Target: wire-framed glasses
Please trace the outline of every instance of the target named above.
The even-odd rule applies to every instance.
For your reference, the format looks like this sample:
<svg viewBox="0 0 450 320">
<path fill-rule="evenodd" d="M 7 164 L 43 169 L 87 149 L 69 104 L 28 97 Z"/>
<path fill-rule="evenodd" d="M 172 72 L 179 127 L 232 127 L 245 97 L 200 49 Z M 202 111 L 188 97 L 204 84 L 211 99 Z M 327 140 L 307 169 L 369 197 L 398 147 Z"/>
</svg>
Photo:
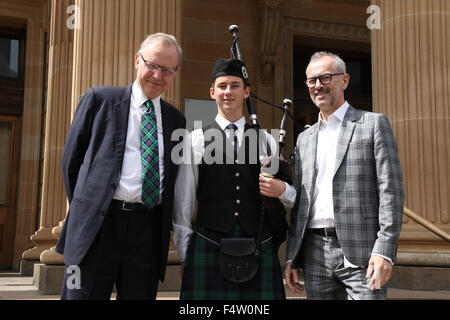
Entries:
<svg viewBox="0 0 450 320">
<path fill-rule="evenodd" d="M 155 72 L 159 69 L 160 69 L 163 76 L 170 76 L 176 73 L 176 72 L 178 68 L 179 67 L 173 68 L 162 66 L 161 66 L 150 61 L 144 59 L 143 55 L 140 52 L 139 54 L 140 56 L 143 61 L 148 69 L 153 72 Z"/>
</svg>

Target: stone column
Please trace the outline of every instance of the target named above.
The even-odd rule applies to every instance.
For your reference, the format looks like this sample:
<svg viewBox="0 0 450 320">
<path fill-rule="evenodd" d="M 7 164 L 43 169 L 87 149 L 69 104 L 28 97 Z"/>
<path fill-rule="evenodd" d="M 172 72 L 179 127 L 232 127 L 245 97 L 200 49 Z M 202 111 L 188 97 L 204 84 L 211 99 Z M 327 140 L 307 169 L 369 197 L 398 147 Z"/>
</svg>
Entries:
<svg viewBox="0 0 450 320">
<path fill-rule="evenodd" d="M 80 29 L 75 31 L 74 46 L 74 65 L 72 95 L 72 111 L 73 113 L 80 98 L 89 87 L 100 85 L 116 85 L 123 86 L 131 84 L 135 79 L 134 57 L 140 44 L 149 33 L 164 32 L 174 35 L 181 43 L 181 0 L 136 0 L 124 1 L 102 0 L 76 0 L 75 4 L 79 6 L 81 22 Z M 166 100 L 167 100 L 179 109 L 181 103 L 180 99 L 181 93 L 180 76 L 178 73 L 170 90 L 164 94 Z"/>
<path fill-rule="evenodd" d="M 41 250 L 36 250 L 26 251 L 30 246 L 30 236 L 36 229 L 36 223 L 38 216 L 38 209 L 40 206 L 40 199 L 38 199 L 39 189 L 41 150 L 42 115 L 43 109 L 43 88 L 45 87 L 43 74 L 45 73 L 45 32 L 48 32 L 47 26 L 49 17 L 47 16 L 48 8 L 46 3 L 42 13 L 43 21 L 29 18 L 27 21 L 27 38 L 25 76 L 24 110 L 22 121 L 22 144 L 20 170 L 20 177 L 18 189 L 17 222 L 15 245 L 17 249 L 14 254 L 14 269 L 18 268 L 20 263 L 21 272 L 28 275 L 32 272 L 32 262 L 28 262 L 22 263 L 22 260 L 34 261 L 38 261 Z"/>
<path fill-rule="evenodd" d="M 380 7 L 381 21 L 381 29 L 372 30 L 373 102 L 374 111 L 386 114 L 390 119 L 398 144 L 404 179 L 406 198 L 405 206 L 436 225 L 448 233 L 450 229 L 450 35 L 448 31 L 450 24 L 450 2 L 445 0 L 413 0 L 384 1 L 378 0 L 371 3 Z M 405 217 L 399 247 L 399 264 L 413 264 L 419 260 L 423 260 L 425 264 L 441 266 L 448 264 L 449 244 L 413 221 Z"/>
<path fill-rule="evenodd" d="M 51 21 L 50 26 L 49 49 L 48 81 L 45 132 L 45 142 L 41 207 L 40 228 L 31 238 L 36 246 L 23 254 L 24 259 L 37 256 L 44 263 L 63 264 L 62 256 L 53 250 L 46 250 L 56 245 L 56 238 L 54 229 L 65 216 L 67 206 L 60 165 L 63 147 L 70 120 L 70 114 L 73 49 L 73 32 L 69 30 L 66 23 L 68 15 L 66 11 L 70 4 L 70 0 L 52 0 L 51 5 Z"/>
</svg>

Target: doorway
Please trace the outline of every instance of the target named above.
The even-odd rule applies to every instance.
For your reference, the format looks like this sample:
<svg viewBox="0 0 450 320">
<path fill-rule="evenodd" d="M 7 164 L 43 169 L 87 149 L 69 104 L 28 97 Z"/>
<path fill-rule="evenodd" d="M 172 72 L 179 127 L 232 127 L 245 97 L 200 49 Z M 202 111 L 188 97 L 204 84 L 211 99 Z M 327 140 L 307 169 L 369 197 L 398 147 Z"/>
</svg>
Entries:
<svg viewBox="0 0 450 320">
<path fill-rule="evenodd" d="M 0 269 L 10 269 L 12 265 L 14 242 L 16 229 L 17 207 L 17 189 L 19 173 L 19 165 L 21 142 L 21 121 L 23 110 L 24 84 L 25 38 L 25 30 L 6 27 L 1 27 L 0 30 Z"/>
<path fill-rule="evenodd" d="M 10 116 L 0 115 L 0 269 L 9 269 L 11 266 L 15 233 L 16 211 L 16 201 L 18 177 L 20 134 L 20 119 L 16 116 Z"/>
<path fill-rule="evenodd" d="M 345 92 L 345 97 L 352 106 L 358 109 L 372 111 L 372 94 L 371 53 L 370 43 L 306 36 L 296 36 L 295 34 L 293 44 L 293 85 L 295 110 L 294 114 L 296 119 L 302 126 L 307 125 L 311 125 L 318 121 L 319 110 L 312 102 L 310 98 L 309 92 L 304 82 L 306 78 L 305 72 L 311 56 L 318 51 L 328 51 L 339 55 L 345 61 L 347 68 L 347 73 L 350 74 L 350 82 L 348 87 Z M 302 129 L 295 126 L 293 131 L 294 135 L 294 142 Z"/>
</svg>

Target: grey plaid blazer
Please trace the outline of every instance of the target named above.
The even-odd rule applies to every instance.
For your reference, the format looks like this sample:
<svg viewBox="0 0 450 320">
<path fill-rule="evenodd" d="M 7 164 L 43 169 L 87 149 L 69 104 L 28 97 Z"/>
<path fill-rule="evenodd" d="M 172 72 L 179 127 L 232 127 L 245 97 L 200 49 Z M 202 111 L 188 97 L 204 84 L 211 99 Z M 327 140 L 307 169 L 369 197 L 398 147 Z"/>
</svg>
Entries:
<svg viewBox="0 0 450 320">
<path fill-rule="evenodd" d="M 395 264 L 398 240 L 402 224 L 404 197 L 401 166 L 398 157 L 397 145 L 388 119 L 385 115 L 358 110 L 349 106 L 344 118 L 338 141 L 335 170 L 333 180 L 333 200 L 336 232 L 345 257 L 353 264 L 366 267 L 372 253 L 377 253 L 390 258 Z M 311 207 L 317 171 L 315 167 L 317 139 L 319 127 L 317 123 L 299 135 L 296 144 L 294 185 L 297 191 L 296 203 L 291 213 L 291 221 L 287 246 L 287 261 L 293 260 L 293 267 L 296 268 L 302 265 L 299 254 Z"/>
</svg>

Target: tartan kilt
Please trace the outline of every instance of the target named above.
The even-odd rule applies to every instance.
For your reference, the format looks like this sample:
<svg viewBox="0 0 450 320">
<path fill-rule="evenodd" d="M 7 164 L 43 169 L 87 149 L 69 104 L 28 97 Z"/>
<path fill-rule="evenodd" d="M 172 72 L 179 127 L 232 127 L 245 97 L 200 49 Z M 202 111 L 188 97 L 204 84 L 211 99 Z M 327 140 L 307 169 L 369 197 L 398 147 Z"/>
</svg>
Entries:
<svg viewBox="0 0 450 320">
<path fill-rule="evenodd" d="M 285 294 L 282 273 L 277 252 L 279 247 L 275 247 L 272 240 L 266 242 L 261 245 L 261 258 L 260 267 L 255 277 L 248 281 L 243 283 L 234 283 L 223 277 L 219 267 L 220 251 L 219 246 L 205 239 L 194 232 L 191 237 L 186 254 L 180 298 L 182 300 L 285 300 Z M 201 227 L 197 226 L 196 231 L 209 238 L 219 243 L 221 238 L 225 236 L 220 233 L 205 229 Z M 224 237 L 248 237 L 243 228 L 236 222 L 231 231 Z M 263 241 L 269 237 L 262 236 Z"/>
</svg>

